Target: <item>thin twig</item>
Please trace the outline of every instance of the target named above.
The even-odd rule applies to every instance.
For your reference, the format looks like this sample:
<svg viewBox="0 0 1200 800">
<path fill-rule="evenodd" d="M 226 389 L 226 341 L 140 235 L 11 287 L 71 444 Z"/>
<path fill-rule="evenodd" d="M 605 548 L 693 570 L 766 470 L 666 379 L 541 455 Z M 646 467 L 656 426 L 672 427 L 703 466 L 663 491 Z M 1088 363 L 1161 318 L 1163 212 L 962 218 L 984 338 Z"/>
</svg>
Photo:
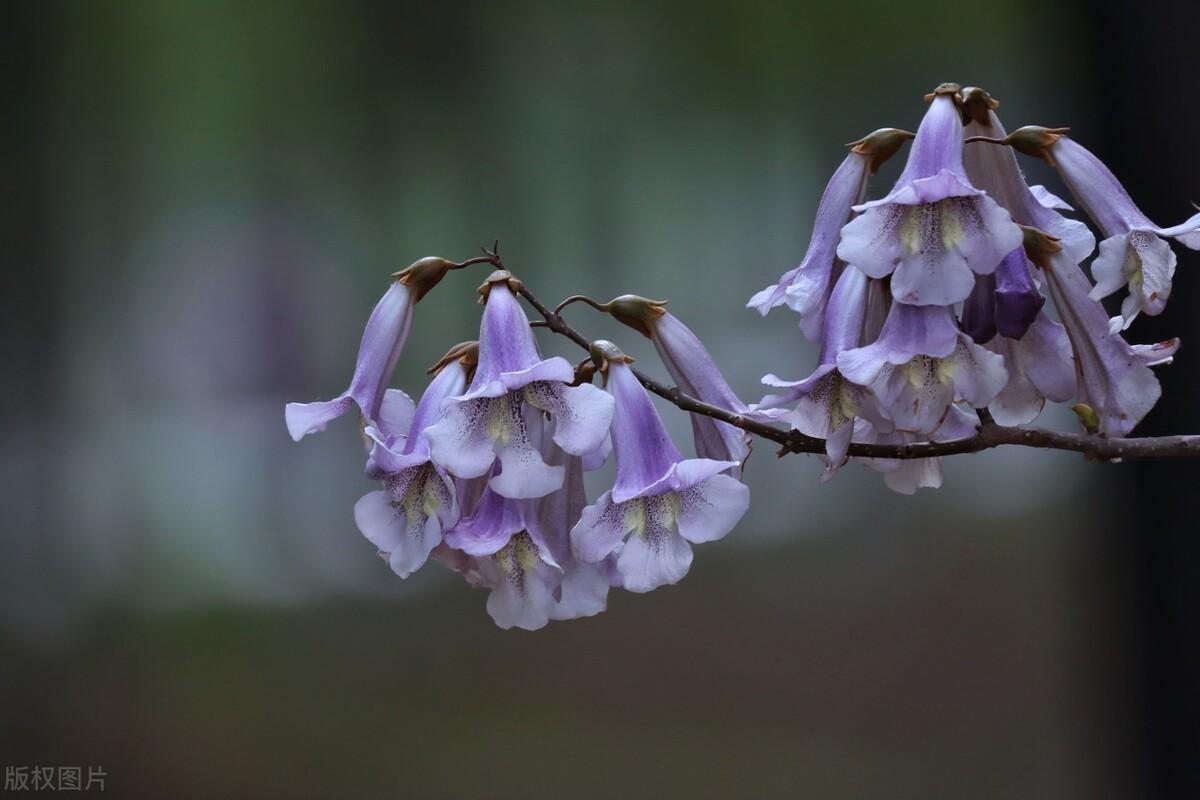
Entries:
<svg viewBox="0 0 1200 800">
<path fill-rule="evenodd" d="M 901 444 L 851 443 L 847 455 L 854 457 L 896 459 L 914 459 L 975 453 L 1007 445 L 1077 452 L 1093 459 L 1105 461 L 1134 458 L 1200 457 L 1200 435 L 1187 435 L 1135 438 L 1110 438 L 1095 434 L 1061 432 L 1035 427 L 998 425 L 983 408 L 976 434 L 968 438 L 944 442 L 921 442 Z M 821 454 L 825 452 L 825 440 L 808 436 L 794 430 L 785 430 L 707 403 L 685 394 L 676 387 L 661 384 L 634 368 L 634 374 L 646 389 L 665 399 L 682 410 L 716 419 L 780 445 L 779 456 L 791 453 Z M 560 314 L 547 307 L 524 285 L 516 291 L 544 319 L 544 327 L 571 340 L 586 351 L 590 349 L 590 340 L 566 323 Z M 505 266 L 492 251 L 493 262 L 499 269 Z"/>
</svg>

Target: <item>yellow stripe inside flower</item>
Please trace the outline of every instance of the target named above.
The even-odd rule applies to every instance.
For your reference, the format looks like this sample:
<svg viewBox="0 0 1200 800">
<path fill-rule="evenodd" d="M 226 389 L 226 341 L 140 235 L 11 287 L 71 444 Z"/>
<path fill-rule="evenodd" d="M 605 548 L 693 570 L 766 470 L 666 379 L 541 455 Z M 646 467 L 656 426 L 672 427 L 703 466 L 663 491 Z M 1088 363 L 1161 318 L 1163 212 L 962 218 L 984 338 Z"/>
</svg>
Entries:
<svg viewBox="0 0 1200 800">
<path fill-rule="evenodd" d="M 487 423 L 487 430 L 489 438 L 502 445 L 506 444 L 510 439 L 512 430 L 512 416 L 509 410 L 507 398 L 499 398 L 489 403 Z"/>
</svg>

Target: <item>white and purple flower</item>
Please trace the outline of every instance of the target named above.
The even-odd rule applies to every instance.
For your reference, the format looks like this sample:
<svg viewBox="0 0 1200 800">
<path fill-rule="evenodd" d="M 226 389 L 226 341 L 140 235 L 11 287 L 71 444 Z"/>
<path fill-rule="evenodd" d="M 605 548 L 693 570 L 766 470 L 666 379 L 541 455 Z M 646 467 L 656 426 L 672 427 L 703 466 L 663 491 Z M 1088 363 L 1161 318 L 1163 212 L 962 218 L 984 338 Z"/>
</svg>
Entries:
<svg viewBox="0 0 1200 800">
<path fill-rule="evenodd" d="M 837 358 L 837 366 L 843 376 L 856 384 L 870 386 L 879 402 L 881 412 L 899 429 L 915 433 L 930 433 L 939 427 L 953 402 L 962 400 L 977 408 L 987 406 L 1004 387 L 1008 379 L 1003 357 L 981 347 L 958 328 L 951 308 L 947 306 L 914 306 L 897 302 L 893 304 L 877 340 L 873 344 L 841 352 Z"/>
<path fill-rule="evenodd" d="M 562 357 L 542 359 L 526 317 L 514 295 L 511 274 L 497 270 L 480 289 L 486 303 L 479 337 L 479 361 L 474 378 L 465 393 L 446 400 L 443 418 L 427 430 L 433 460 L 458 478 L 475 478 L 489 473 L 498 459 L 501 471 L 492 474 L 488 486 L 502 496 L 517 499 L 542 497 L 562 486 L 564 468 L 546 464 L 529 429 L 530 417 L 546 414 L 555 420 L 553 440 L 569 454 L 582 455 L 601 448 L 613 416 L 613 400 L 608 394 L 589 384 L 570 386 L 576 376 L 573 367 Z"/>
<path fill-rule="evenodd" d="M 377 421 L 387 386 L 408 336 L 415 304 L 456 265 L 444 259 L 429 256 L 394 274 L 393 281 L 368 318 L 360 344 L 354 374 L 346 391 L 332 400 L 307 403 L 288 403 L 285 408 L 285 419 L 289 433 L 295 442 L 309 434 L 323 431 L 329 423 L 356 406 L 368 422 Z"/>
<path fill-rule="evenodd" d="M 808 338 L 815 339 L 820 332 L 829 294 L 844 263 L 838 260 L 836 253 L 840 231 L 853 215 L 853 207 L 864 200 L 868 178 L 914 134 L 897 129 L 884 128 L 848 145 L 851 150 L 829 181 L 819 203 L 808 247 L 800 264 L 782 275 L 777 283 L 756 293 L 746 305 L 765 316 L 771 309 L 785 303 L 801 317 L 800 327 Z"/>
<path fill-rule="evenodd" d="M 860 213 L 842 229 L 836 256 L 876 279 L 891 275 L 891 293 L 897 302 L 911 305 L 944 306 L 965 300 L 975 285 L 975 274 L 991 274 L 1005 256 L 1021 244 L 1021 234 L 1008 212 L 981 190 L 972 185 L 963 167 L 963 123 L 955 98 L 958 86 L 939 87 L 919 128 L 904 170 L 888 197 L 854 207 Z"/>
<path fill-rule="evenodd" d="M 831 294 L 824 322 L 818 366 L 808 377 L 798 381 L 783 380 L 772 373 L 763 377 L 763 383 L 786 391 L 764 397 L 753 410 L 770 419 L 786 422 L 804 435 L 825 439 L 828 475 L 843 465 L 858 418 L 870 419 L 877 428 L 888 429 L 891 425 L 877 412 L 875 399 L 867 387 L 848 380 L 838 368 L 838 355 L 860 346 L 872 282 L 857 268 L 850 266 L 843 271 Z"/>
<path fill-rule="evenodd" d="M 581 561 L 599 563 L 616 553 L 616 566 L 626 590 L 643 593 L 680 580 L 689 570 L 693 555 L 691 545 L 720 539 L 733 529 L 748 508 L 749 492 L 744 484 L 724 473 L 737 462 L 683 458 L 671 440 L 646 391 L 626 363 L 626 357 L 609 343 L 594 343 L 592 352 L 605 354 L 609 390 L 617 402 L 612 433 L 617 475 L 612 489 L 586 508 L 570 534 L 574 548 Z"/>
<path fill-rule="evenodd" d="M 355 521 L 363 535 L 375 546 L 398 576 L 405 578 L 424 564 L 430 553 L 442 541 L 442 531 L 457 521 L 458 515 L 454 487 L 447 474 L 430 460 L 429 444 L 424 431 L 437 417 L 446 398 L 461 393 L 466 385 L 469 366 L 462 358 L 455 358 L 444 364 L 426 390 L 407 424 L 396 422 L 397 414 L 383 414 L 386 422 L 366 428 L 364 433 L 372 441 L 366 475 L 383 481 L 385 489 L 368 493 L 355 504 Z M 389 390 L 383 408 L 398 403 L 401 393 Z"/>
</svg>

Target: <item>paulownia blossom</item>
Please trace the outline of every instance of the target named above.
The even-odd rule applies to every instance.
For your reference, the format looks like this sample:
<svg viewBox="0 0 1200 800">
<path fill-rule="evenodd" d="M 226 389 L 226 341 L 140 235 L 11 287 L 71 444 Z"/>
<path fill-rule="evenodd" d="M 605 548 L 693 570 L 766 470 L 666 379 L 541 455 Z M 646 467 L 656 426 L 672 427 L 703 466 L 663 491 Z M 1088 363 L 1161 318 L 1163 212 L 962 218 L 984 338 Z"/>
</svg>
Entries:
<svg viewBox="0 0 1200 800">
<path fill-rule="evenodd" d="M 501 470 L 492 474 L 489 484 L 494 492 L 513 499 L 542 497 L 563 485 L 563 467 L 547 465 L 529 431 L 529 415 L 549 414 L 555 421 L 553 440 L 569 454 L 582 455 L 601 448 L 613 416 L 613 400 L 608 394 L 589 384 L 571 387 L 576 372 L 563 357 L 542 359 L 526 317 L 513 294 L 515 279 L 506 271 L 496 271 L 480 289 L 485 305 L 479 340 L 479 364 L 467 392 L 449 399 L 444 406 L 444 417 L 427 431 L 433 460 L 461 479 L 488 475 L 497 459 Z"/>
<path fill-rule="evenodd" d="M 1076 398 L 1095 415 L 1099 431 L 1110 436 L 1123 436 L 1130 432 L 1155 404 L 1161 393 L 1160 383 L 1148 366 L 1170 362 L 1179 345 L 1178 339 L 1147 346 L 1130 346 L 1119 333 L 1111 330 L 1103 307 L 1089 296 L 1091 286 L 1080 268 L 1067 257 L 1058 243 L 1042 232 L 1028 230 L 1027 248 L 1032 259 L 1041 266 L 1049 290 L 1074 352 L 1076 377 Z"/>
<path fill-rule="evenodd" d="M 818 366 L 808 377 L 797 381 L 782 380 L 772 373 L 763 377 L 762 383 L 787 391 L 765 397 L 753 408 L 768 418 L 786 422 L 805 435 L 825 439 L 829 475 L 843 463 L 855 428 L 855 420 L 860 417 L 870 419 L 877 429 L 890 430 L 890 424 L 877 412 L 875 398 L 866 387 L 848 380 L 838 368 L 838 354 L 858 347 L 861 343 L 871 281 L 859 270 L 851 266 L 843 271 L 831 295 L 825 317 Z"/>
<path fill-rule="evenodd" d="M 551 548 L 537 521 L 535 500 L 506 498 L 488 487 L 471 516 L 463 518 L 445 534 L 445 544 L 474 560 L 469 570 L 477 583 L 491 589 L 487 602 L 487 611 L 499 627 L 506 629 L 513 627 L 536 631 L 549 621 L 557 603 L 555 595 L 562 581 L 563 571 L 551 554 Z"/>
<path fill-rule="evenodd" d="M 1169 298 L 1177 257 L 1165 239 L 1172 238 L 1193 250 L 1200 249 L 1200 213 L 1178 225 L 1166 228 L 1156 225 L 1142 212 L 1116 177 L 1100 159 L 1068 136 L 1065 128 L 1050 129 L 1037 126 L 1026 126 L 999 140 L 1022 152 L 1040 157 L 1054 166 L 1078 202 L 1105 235 L 1091 269 L 1096 282 L 1090 293 L 1093 299 L 1101 299 L 1127 286 L 1129 293 L 1122 304 L 1120 316 L 1111 321 L 1114 332 L 1128 328 L 1139 313 L 1160 314 Z"/>
<path fill-rule="evenodd" d="M 309 403 L 288 403 L 285 408 L 285 422 L 294 441 L 298 441 L 308 434 L 323 431 L 329 423 L 356 406 L 367 421 L 372 422 L 378 419 L 387 386 L 408 336 L 415 304 L 456 265 L 442 258 L 424 258 L 394 275 L 392 284 L 369 316 L 360 344 L 354 373 L 347 391 L 332 400 Z"/>
<path fill-rule="evenodd" d="M 663 364 L 679 389 L 690 396 L 739 414 L 747 413 L 749 408 L 732 390 L 706 348 L 694 332 L 665 308 L 665 301 L 655 301 L 635 295 L 623 295 L 596 307 L 609 313 L 616 319 L 640 332 L 653 342 Z M 696 452 L 699 457 L 739 463 L 729 473 L 740 478 L 742 465 L 750 454 L 750 438 L 744 430 L 701 414 L 689 414 L 692 425 Z"/>
<path fill-rule="evenodd" d="M 616 566 L 626 590 L 643 593 L 680 580 L 689 570 L 693 555 L 691 545 L 721 539 L 737 524 L 749 505 L 748 487 L 723 472 L 735 466 L 736 462 L 683 458 L 671 440 L 648 394 L 626 363 L 628 359 L 609 342 L 593 343 L 593 354 L 601 354 L 606 363 L 607 387 L 617 402 L 612 434 L 616 468 L 615 486 L 586 508 L 571 532 L 572 543 L 581 561 L 598 563 L 617 553 Z"/>
<path fill-rule="evenodd" d="M 465 343 L 452 350 L 418 403 L 409 425 L 398 429 L 367 427 L 364 432 L 372 442 L 367 469 L 367 476 L 384 481 L 384 489 L 364 495 L 354 507 L 355 521 L 363 535 L 375 545 L 397 575 L 404 579 L 424 564 L 431 551 L 441 542 L 443 529 L 455 523 L 458 517 L 454 488 L 447 474 L 430 460 L 429 444 L 424 431 L 441 414 L 441 407 L 447 397 L 462 393 L 474 360 L 474 343 Z"/>
<path fill-rule="evenodd" d="M 870 386 L 879 402 L 881 410 L 899 429 L 916 433 L 928 433 L 937 429 L 954 400 L 963 400 L 976 407 L 987 406 L 1004 387 L 1008 377 L 1002 357 L 981 347 L 958 328 L 951 308 L 947 306 L 915 306 L 894 302 L 878 338 L 873 344 L 839 353 L 837 366 L 844 377 L 857 384 Z"/>
<path fill-rule="evenodd" d="M 854 207 L 860 214 L 843 227 L 836 255 L 876 279 L 891 275 L 891 291 L 895 300 L 903 304 L 943 306 L 965 300 L 975 285 L 975 274 L 991 274 L 1004 257 L 1021 244 L 1022 236 L 1007 211 L 970 182 L 963 167 L 963 129 L 961 113 L 954 99 L 958 86 L 939 87 L 918 130 L 905 168 L 888 197 Z"/>
<path fill-rule="evenodd" d="M 767 287 L 753 296 L 747 304 L 765 316 L 771 309 L 785 303 L 801 317 L 801 329 L 809 339 L 816 339 L 821 329 L 827 301 L 837 276 L 836 272 L 845 265 L 838 261 L 836 254 L 840 232 L 852 215 L 854 206 L 864 200 L 868 180 L 913 134 L 897 129 L 883 128 L 849 145 L 850 152 L 830 179 L 820 200 L 808 247 L 803 259 L 798 266 L 782 275 L 775 285 Z"/>
</svg>

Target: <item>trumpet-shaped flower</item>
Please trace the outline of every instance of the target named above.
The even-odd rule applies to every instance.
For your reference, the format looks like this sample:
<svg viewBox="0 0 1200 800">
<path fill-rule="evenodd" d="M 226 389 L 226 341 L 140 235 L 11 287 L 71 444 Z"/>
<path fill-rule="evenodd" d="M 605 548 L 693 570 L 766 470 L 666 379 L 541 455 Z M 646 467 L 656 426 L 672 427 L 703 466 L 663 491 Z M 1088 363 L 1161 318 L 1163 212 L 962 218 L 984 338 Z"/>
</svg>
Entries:
<svg viewBox="0 0 1200 800">
<path fill-rule="evenodd" d="M 974 286 L 976 274 L 991 274 L 1006 255 L 1021 244 L 1021 233 L 1005 210 L 970 182 L 963 168 L 963 130 L 961 114 L 950 92 L 936 93 L 917 133 L 905 169 L 888 197 L 854 207 L 860 214 L 843 227 L 836 255 L 876 279 L 891 275 L 891 292 L 898 303 L 943 306 L 965 300 Z"/>
<path fill-rule="evenodd" d="M 553 440 L 567 452 L 579 456 L 601 447 L 613 416 L 613 399 L 606 393 L 589 384 L 572 387 L 575 371 L 561 356 L 542 360 L 525 316 L 513 294 L 510 274 L 500 271 L 492 275 L 481 289 L 486 301 L 479 341 L 479 364 L 467 392 L 446 400 L 443 418 L 427 430 L 433 460 L 458 478 L 471 478 L 488 474 L 498 459 L 502 468 L 490 478 L 489 486 L 497 493 L 509 498 L 537 498 L 561 487 L 564 468 L 546 464 L 529 432 L 529 417 L 547 414 L 555 420 Z"/>
<path fill-rule="evenodd" d="M 691 545 L 723 538 L 737 523 L 748 508 L 749 492 L 743 484 L 723 472 L 735 466 L 736 462 L 683 458 L 671 440 L 646 391 L 625 362 L 625 356 L 617 354 L 608 359 L 608 387 L 617 403 L 612 433 L 617 475 L 612 489 L 586 508 L 570 534 L 575 551 L 584 562 L 599 563 L 616 553 L 616 566 L 626 590 L 644 592 L 679 581 L 689 570 L 693 555 Z"/>
<path fill-rule="evenodd" d="M 445 545 L 473 560 L 459 559 L 455 568 L 491 590 L 487 602 L 487 611 L 499 627 L 506 629 L 513 627 L 534 630 L 546 626 L 557 606 L 557 595 L 564 572 L 552 556 L 550 547 L 537 523 L 535 502 L 528 500 L 516 500 L 504 497 L 489 488 L 485 491 L 472 515 L 461 519 L 445 535 Z"/>
<path fill-rule="evenodd" d="M 820 200 L 807 251 L 799 265 L 781 276 L 777 283 L 756 293 L 746 305 L 765 316 L 772 308 L 785 303 L 801 316 L 801 329 L 809 339 L 815 339 L 821 330 L 825 305 L 841 264 L 837 261 L 836 254 L 840 231 L 852 216 L 852 208 L 864 199 L 868 180 L 881 164 L 892 156 L 912 134 L 896 129 L 881 129 L 850 145 L 851 150 L 829 181 Z"/>
<path fill-rule="evenodd" d="M 963 400 L 976 407 L 985 407 L 1004 388 L 1008 378 L 1002 357 L 984 349 L 959 330 L 950 307 L 941 306 L 914 306 L 894 302 L 878 338 L 873 344 L 843 352 L 837 357 L 837 365 L 843 376 L 855 383 L 871 387 L 880 404 L 881 411 L 900 429 L 916 433 L 928 433 L 939 428 L 953 401 Z"/>
<path fill-rule="evenodd" d="M 456 359 L 445 366 L 430 383 L 417 406 L 408 427 L 400 430 L 369 426 L 365 432 L 371 443 L 367 475 L 383 481 L 385 489 L 364 495 L 354 507 L 355 520 L 362 534 L 374 544 L 399 576 L 405 578 L 424 564 L 432 550 L 441 542 L 443 529 L 454 523 L 458 516 L 453 485 L 444 471 L 431 462 L 425 430 L 440 413 L 441 406 L 447 397 L 461 393 L 466 384 L 466 366 Z"/>
<path fill-rule="evenodd" d="M 1030 232 L 1030 256 L 1042 267 L 1048 288 L 1073 349 L 1076 375 L 1076 399 L 1090 408 L 1096 415 L 1100 432 L 1110 436 L 1124 436 L 1132 430 L 1156 403 L 1161 393 L 1159 381 L 1149 368 L 1151 364 L 1168 363 L 1178 345 L 1178 339 L 1151 347 L 1132 347 L 1110 326 L 1103 308 L 1090 294 L 1091 286 L 1082 271 L 1055 242 L 1035 232 Z"/>
<path fill-rule="evenodd" d="M 886 428 L 887 424 L 875 409 L 875 400 L 868 389 L 845 378 L 837 366 L 838 354 L 859 347 L 868 303 L 869 279 L 856 267 L 846 267 L 831 294 L 825 319 L 819 362 L 816 370 L 802 381 L 785 381 L 772 374 L 763 377 L 763 384 L 787 390 L 779 394 L 769 395 L 754 407 L 755 411 L 766 412 L 772 409 L 787 409 L 780 413 L 767 415 L 784 422 L 806 435 L 825 439 L 827 460 L 830 473 L 844 462 L 857 417 L 871 419 L 875 425 Z"/>
<path fill-rule="evenodd" d="M 691 329 L 665 309 L 666 301 L 656 301 L 634 295 L 624 295 L 598 306 L 615 318 L 651 339 L 665 367 L 679 389 L 686 394 L 702 401 L 739 414 L 747 413 L 748 407 L 732 390 L 704 345 Z M 740 477 L 741 465 L 750 455 L 750 438 L 744 430 L 701 414 L 690 414 L 697 455 L 702 458 L 738 462 L 739 466 L 729 472 L 735 477 Z"/>
<path fill-rule="evenodd" d="M 367 420 L 375 421 L 379 415 L 387 385 L 406 341 L 411 324 L 415 293 L 408 286 L 396 279 L 374 309 L 368 319 L 360 344 L 355 370 L 349 386 L 345 392 L 332 400 L 309 403 L 288 403 L 285 408 L 285 418 L 290 435 L 296 442 L 311 433 L 322 431 L 332 421 L 356 406 Z"/>
</svg>

